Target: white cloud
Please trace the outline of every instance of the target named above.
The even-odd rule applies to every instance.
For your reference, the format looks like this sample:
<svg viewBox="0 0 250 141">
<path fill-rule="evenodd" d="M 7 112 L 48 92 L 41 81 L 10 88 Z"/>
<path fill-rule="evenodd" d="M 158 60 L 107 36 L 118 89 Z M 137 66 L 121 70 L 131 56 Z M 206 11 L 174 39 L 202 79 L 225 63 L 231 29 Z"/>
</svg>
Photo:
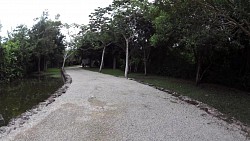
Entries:
<svg viewBox="0 0 250 141">
<path fill-rule="evenodd" d="M 0 23 L 1 23 L 3 27 L 1 31 L 0 35 L 6 35 L 6 31 L 16 27 L 17 25 L 24 24 L 28 25 L 29 27 L 33 25 L 34 22 L 33 19 L 40 16 L 45 9 L 48 9 L 50 17 L 50 18 L 54 18 L 56 14 L 60 14 L 60 20 L 65 23 L 70 23 L 87 24 L 89 19 L 88 15 L 92 12 L 98 7 L 105 7 L 112 3 L 112 0 L 0 0 Z"/>
</svg>

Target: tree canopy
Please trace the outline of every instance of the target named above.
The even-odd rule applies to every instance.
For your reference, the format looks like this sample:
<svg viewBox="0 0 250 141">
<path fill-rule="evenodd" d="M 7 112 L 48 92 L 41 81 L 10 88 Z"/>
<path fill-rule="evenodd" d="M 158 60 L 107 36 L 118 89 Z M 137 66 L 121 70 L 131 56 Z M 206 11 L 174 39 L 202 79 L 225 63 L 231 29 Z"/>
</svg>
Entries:
<svg viewBox="0 0 250 141">
<path fill-rule="evenodd" d="M 250 15 L 249 2 L 242 0 L 238 1 L 230 0 L 155 0 L 153 3 L 146 0 L 134 0 L 130 1 L 124 0 L 114 0 L 112 4 L 104 8 L 97 8 L 90 16 L 91 19 L 85 34 L 81 34 L 81 43 L 78 48 L 88 47 L 88 54 L 96 54 L 97 59 L 101 60 L 101 54 L 107 54 L 108 58 L 104 58 L 104 66 L 109 67 L 116 65 L 119 68 L 125 70 L 125 77 L 132 72 L 139 72 L 150 73 L 194 80 L 198 84 L 206 82 L 209 83 L 216 83 L 245 89 L 249 89 L 250 84 L 249 47 Z M 104 53 L 99 50 L 109 43 L 111 43 Z M 82 59 L 86 54 L 81 50 Z M 115 59 L 119 61 L 111 61 Z"/>
<path fill-rule="evenodd" d="M 31 72 L 36 72 L 40 73 L 40 71 L 46 71 L 48 65 L 51 67 L 57 67 L 61 64 L 63 52 L 65 48 L 63 43 L 64 35 L 60 31 L 62 25 L 60 21 L 48 19 L 48 11 L 44 11 L 41 17 L 36 18 L 33 27 L 29 29 L 26 25 L 20 25 L 16 27 L 13 31 L 8 32 L 8 36 L 3 42 L 0 46 L 0 52 L 1 56 L 0 61 L 0 81 L 11 81 L 15 79 L 21 78 L 27 75 Z"/>
<path fill-rule="evenodd" d="M 66 50 L 71 54 L 68 61 L 74 64 L 82 64 L 83 66 L 100 67 L 100 72 L 103 67 L 110 67 L 123 69 L 126 78 L 131 72 L 143 72 L 146 76 L 148 73 L 194 80 L 198 86 L 201 83 L 216 83 L 236 87 L 242 89 L 249 90 L 250 86 L 250 9 L 250 3 L 245 0 L 158 0 L 151 2 L 144 0 L 115 0 L 108 7 L 98 8 L 89 15 L 90 21 L 88 25 L 74 25 L 80 32 L 74 35 L 70 43 L 74 50 Z M 62 23 L 58 20 L 59 14 L 56 20 L 48 19 L 48 12 L 46 11 L 37 19 L 31 30 L 24 25 L 21 25 L 11 32 L 6 40 L 2 42 L 0 50 L 1 74 L 0 79 L 11 79 L 25 75 L 28 72 L 46 70 L 47 66 L 60 66 L 65 58 L 65 45 L 64 36 L 61 32 Z"/>
</svg>

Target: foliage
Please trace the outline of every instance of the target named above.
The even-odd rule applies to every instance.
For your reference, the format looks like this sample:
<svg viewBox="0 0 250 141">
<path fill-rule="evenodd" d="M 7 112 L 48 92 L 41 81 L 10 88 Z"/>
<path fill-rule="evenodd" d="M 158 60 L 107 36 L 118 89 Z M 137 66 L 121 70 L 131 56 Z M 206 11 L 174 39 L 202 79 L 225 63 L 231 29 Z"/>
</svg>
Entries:
<svg viewBox="0 0 250 141">
<path fill-rule="evenodd" d="M 46 70 L 48 61 L 54 52 L 55 51 L 56 53 L 61 55 L 61 59 L 62 58 L 63 50 L 64 50 L 64 46 L 62 43 L 62 41 L 64 37 L 60 32 L 61 21 L 56 21 L 48 20 L 48 12 L 45 11 L 41 17 L 36 19 L 39 21 L 32 27 L 30 34 L 31 42 L 32 42 L 31 45 L 33 49 L 33 55 L 37 60 L 37 70 L 40 74 L 41 66 L 43 66 L 43 69 Z M 60 57 L 59 55 L 58 58 Z M 42 63 L 40 62 L 43 61 Z"/>
<path fill-rule="evenodd" d="M 120 68 L 125 70 L 125 77 L 132 72 L 144 72 L 144 74 L 151 73 L 188 79 L 195 81 L 197 85 L 204 83 L 216 83 L 239 88 L 246 90 L 250 90 L 250 47 L 249 2 L 241 0 L 240 1 L 222 0 L 155 0 L 153 3 L 146 0 L 115 0 L 109 6 L 102 8 L 98 8 L 90 14 L 90 21 L 88 25 L 68 25 L 68 27 L 74 26 L 80 32 L 71 36 L 70 42 L 65 41 L 64 36 L 61 32 L 61 28 L 67 26 L 67 24 L 63 24 L 58 20 L 59 14 L 55 21 L 48 19 L 48 11 L 44 11 L 42 15 L 36 19 L 35 23 L 31 29 L 23 25 L 19 26 L 9 34 L 7 39 L 0 46 L 0 78 L 2 82 L 5 79 L 9 81 L 24 76 L 30 72 L 47 70 L 47 66 L 61 66 L 62 62 L 69 64 L 81 64 L 84 66 L 100 66 L 99 72 L 104 67 Z M 65 50 L 65 45 L 69 48 Z"/>
<path fill-rule="evenodd" d="M 130 1 L 122 0 L 114 0 L 110 6 L 96 9 L 90 16 L 91 19 L 87 29 L 81 36 L 81 52 L 82 58 L 92 56 L 100 60 L 101 52 L 100 48 L 103 48 L 101 39 L 108 43 L 112 42 L 111 47 L 106 50 L 105 54 L 112 57 L 104 58 L 105 65 L 108 66 L 116 65 L 116 59 L 121 70 L 125 68 L 125 74 L 134 71 L 147 73 L 147 69 L 151 73 L 188 79 L 195 80 L 197 85 L 204 83 L 216 83 L 236 87 L 242 89 L 249 90 L 250 82 L 250 56 L 250 52 L 249 48 L 250 44 L 249 32 L 250 28 L 249 23 L 249 3 L 245 1 L 213 0 L 156 0 L 151 3 L 145 0 L 134 0 Z M 83 50 L 88 47 L 88 51 Z M 111 58 L 116 58 L 112 62 Z"/>
<path fill-rule="evenodd" d="M 60 31 L 61 26 L 61 22 L 57 20 L 58 21 L 53 21 L 48 18 L 48 13 L 49 12 L 45 11 L 40 18 L 36 19 L 37 23 L 30 29 L 25 25 L 21 25 L 17 26 L 14 30 L 8 33 L 8 38 L 6 38 L 4 42 L 0 44 L 0 82 L 6 82 L 12 81 L 16 79 L 20 79 L 27 75 L 31 72 L 38 71 L 39 73 L 43 70 L 46 71 L 48 65 L 51 67 L 56 66 L 57 68 L 62 61 L 62 58 L 64 49 L 64 45 L 63 41 L 64 37 Z"/>
</svg>

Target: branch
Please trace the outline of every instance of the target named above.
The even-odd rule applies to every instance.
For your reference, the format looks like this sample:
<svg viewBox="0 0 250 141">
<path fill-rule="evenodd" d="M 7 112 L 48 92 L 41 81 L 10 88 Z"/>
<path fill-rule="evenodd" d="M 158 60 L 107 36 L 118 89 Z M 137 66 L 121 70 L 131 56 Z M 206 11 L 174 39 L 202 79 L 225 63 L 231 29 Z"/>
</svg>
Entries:
<svg viewBox="0 0 250 141">
<path fill-rule="evenodd" d="M 81 49 L 79 50 L 86 51 L 90 49 L 92 48 L 90 47 L 86 49 L 79 48 Z"/>
<path fill-rule="evenodd" d="M 202 73 L 200 77 L 200 82 L 204 76 L 204 74 L 208 71 L 212 64 L 210 63 L 208 67 L 207 65 L 207 67 Z"/>
<path fill-rule="evenodd" d="M 224 15 L 223 14 L 224 17 L 233 22 L 243 31 L 246 35 L 250 37 L 250 31 L 249 31 L 244 27 L 243 26 L 243 25 L 239 23 L 232 18 L 228 16 Z"/>
<path fill-rule="evenodd" d="M 126 38 L 125 34 L 121 33 L 124 39 L 127 40 L 127 36 Z"/>
<path fill-rule="evenodd" d="M 236 26 L 237 24 L 231 21 L 230 21 L 226 23 L 222 23 L 225 25 L 232 25 Z"/>
<path fill-rule="evenodd" d="M 234 4 L 231 0 L 227 0 L 227 2 L 228 2 L 231 9 L 234 10 Z"/>
<path fill-rule="evenodd" d="M 241 29 L 246 35 L 250 37 L 250 31 L 248 30 L 235 20 L 229 16 L 224 14 L 225 13 L 221 10 L 220 10 L 214 6 L 212 6 L 206 3 L 202 2 L 198 0 L 194 0 L 192 1 L 196 2 L 201 5 L 207 7 L 211 10 L 212 10 L 216 13 L 218 12 L 219 14 L 218 15 L 223 17 L 227 19 L 232 23 L 233 23 Z M 232 1 L 226 0 L 230 3 Z M 249 25 L 248 23 L 247 25 Z"/>
<path fill-rule="evenodd" d="M 109 43 L 104 47 L 107 47 L 113 43 L 111 42 Z"/>
<path fill-rule="evenodd" d="M 198 0 L 194 0 L 192 1 L 196 2 L 201 5 L 205 7 L 207 7 L 211 10 L 215 11 L 216 12 L 220 12 L 218 11 L 220 10 L 215 7 L 202 2 Z"/>
<path fill-rule="evenodd" d="M 72 54 L 66 55 L 66 59 L 67 59 L 75 52 L 70 53 Z M 67 52 L 67 54 L 68 54 L 68 53 Z"/>
<path fill-rule="evenodd" d="M 132 30 L 132 35 L 128 38 L 129 40 L 134 38 L 135 36 L 135 30 Z"/>
<path fill-rule="evenodd" d="M 250 30 L 250 23 L 245 19 L 243 19 L 243 21 L 246 25 L 249 30 Z"/>
</svg>

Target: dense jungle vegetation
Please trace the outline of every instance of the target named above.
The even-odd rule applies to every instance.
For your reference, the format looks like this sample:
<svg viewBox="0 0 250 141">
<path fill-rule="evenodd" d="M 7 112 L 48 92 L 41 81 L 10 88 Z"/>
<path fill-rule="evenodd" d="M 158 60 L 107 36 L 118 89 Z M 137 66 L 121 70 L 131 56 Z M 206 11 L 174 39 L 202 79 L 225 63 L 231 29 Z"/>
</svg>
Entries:
<svg viewBox="0 0 250 141">
<path fill-rule="evenodd" d="M 58 20 L 54 21 L 46 18 L 46 11 L 41 18 L 37 18 L 37 22 L 30 30 L 24 25 L 19 26 L 9 34 L 8 38 L 3 40 L 0 46 L 0 80 L 11 80 L 22 77 L 30 72 L 46 70 L 47 66 L 62 66 L 66 60 L 66 64 L 80 64 L 91 67 L 100 66 L 100 72 L 103 67 L 110 68 L 117 68 L 125 70 L 125 78 L 131 72 L 142 72 L 146 75 L 149 73 L 186 79 L 195 81 L 198 86 L 201 83 L 211 83 L 220 84 L 249 91 L 250 87 L 250 6 L 249 0 L 156 0 L 152 2 L 145 0 L 115 0 L 109 6 L 102 8 L 98 8 L 90 14 L 90 21 L 88 25 L 76 25 L 78 24 L 67 25 L 78 29 L 79 33 L 70 36 L 70 43 L 64 42 L 64 35 L 59 31 L 63 24 Z"/>
</svg>

